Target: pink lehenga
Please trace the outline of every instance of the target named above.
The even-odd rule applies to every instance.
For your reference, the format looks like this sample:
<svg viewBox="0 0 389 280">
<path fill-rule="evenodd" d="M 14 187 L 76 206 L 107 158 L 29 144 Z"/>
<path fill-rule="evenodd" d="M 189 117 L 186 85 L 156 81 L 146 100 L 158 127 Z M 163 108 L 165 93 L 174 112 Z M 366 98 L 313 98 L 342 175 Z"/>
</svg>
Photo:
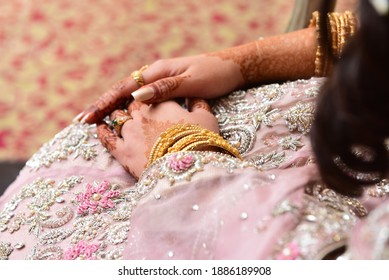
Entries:
<svg viewBox="0 0 389 280">
<path fill-rule="evenodd" d="M 369 259 L 374 254 L 359 253 L 357 244 L 363 247 L 360 229 L 367 221 L 361 222 L 362 217 L 374 215 L 369 213 L 380 203 L 384 203 L 389 187 L 386 181 L 371 187 L 360 200 L 340 195 L 322 184 L 313 157 L 308 136 L 315 108 L 315 98 L 324 79 L 313 78 L 278 84 L 266 85 L 243 91 L 236 91 L 214 103 L 213 110 L 219 121 L 221 134 L 239 149 L 245 160 L 241 161 L 227 155 L 213 152 L 190 152 L 171 154 L 159 159 L 145 171 L 138 182 L 125 171 L 121 166 L 101 145 L 97 139 L 94 125 L 71 124 L 47 143 L 29 160 L 17 179 L 6 191 L 0 199 L 0 259 L 320 259 L 337 250 L 346 252 L 343 256 Z M 387 256 L 387 248 L 384 244 L 376 258 Z"/>
</svg>

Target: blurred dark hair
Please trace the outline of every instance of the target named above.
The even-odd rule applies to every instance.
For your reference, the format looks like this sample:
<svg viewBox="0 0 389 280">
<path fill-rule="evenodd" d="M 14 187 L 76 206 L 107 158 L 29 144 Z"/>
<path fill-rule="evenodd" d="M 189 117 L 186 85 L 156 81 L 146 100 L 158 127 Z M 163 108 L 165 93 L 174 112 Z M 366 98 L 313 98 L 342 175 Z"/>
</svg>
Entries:
<svg viewBox="0 0 389 280">
<path fill-rule="evenodd" d="M 359 25 L 358 30 L 345 48 L 341 59 L 337 61 L 332 57 L 335 66 L 331 75 L 323 86 L 318 101 L 315 120 L 312 126 L 311 135 L 312 145 L 323 181 L 330 187 L 343 194 L 351 196 L 361 196 L 364 186 L 375 183 L 384 178 L 388 175 L 389 165 L 388 151 L 387 149 L 389 133 L 389 15 L 383 15 L 378 14 L 368 0 L 361 0 L 359 8 Z M 320 13 L 322 26 L 320 29 L 323 42 L 329 48 L 331 44 L 325 23 L 330 1 L 323 1 L 324 3 Z M 328 48 L 326 53 L 331 53 Z"/>
</svg>

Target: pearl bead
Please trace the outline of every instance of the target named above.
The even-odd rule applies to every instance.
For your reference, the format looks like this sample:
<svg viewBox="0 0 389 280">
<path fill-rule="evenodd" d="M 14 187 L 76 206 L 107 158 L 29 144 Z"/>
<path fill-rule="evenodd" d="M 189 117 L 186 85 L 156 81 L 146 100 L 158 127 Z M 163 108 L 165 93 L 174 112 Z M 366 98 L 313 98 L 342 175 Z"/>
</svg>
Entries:
<svg viewBox="0 0 389 280">
<path fill-rule="evenodd" d="M 242 220 L 246 220 L 248 218 L 248 214 L 246 212 L 242 212 L 240 216 L 240 217 Z"/>
<path fill-rule="evenodd" d="M 94 195 L 93 193 L 92 199 L 95 201 L 99 201 L 102 197 L 100 194 L 96 193 Z"/>
</svg>

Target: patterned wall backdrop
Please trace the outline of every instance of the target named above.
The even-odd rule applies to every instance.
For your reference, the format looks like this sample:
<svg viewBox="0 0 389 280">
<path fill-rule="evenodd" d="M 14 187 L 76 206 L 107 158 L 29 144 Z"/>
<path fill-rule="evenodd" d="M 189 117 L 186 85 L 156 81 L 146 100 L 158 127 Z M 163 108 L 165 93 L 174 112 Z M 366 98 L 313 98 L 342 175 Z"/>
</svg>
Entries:
<svg viewBox="0 0 389 280">
<path fill-rule="evenodd" d="M 23 160 L 29 157 L 38 147 L 71 121 L 73 117 L 83 109 L 114 83 L 142 65 L 150 63 L 157 59 L 200 53 L 227 47 L 250 41 L 260 36 L 266 36 L 279 33 L 285 30 L 294 1 L 272 0 L 90 0 L 0 0 L 0 160 Z"/>
</svg>

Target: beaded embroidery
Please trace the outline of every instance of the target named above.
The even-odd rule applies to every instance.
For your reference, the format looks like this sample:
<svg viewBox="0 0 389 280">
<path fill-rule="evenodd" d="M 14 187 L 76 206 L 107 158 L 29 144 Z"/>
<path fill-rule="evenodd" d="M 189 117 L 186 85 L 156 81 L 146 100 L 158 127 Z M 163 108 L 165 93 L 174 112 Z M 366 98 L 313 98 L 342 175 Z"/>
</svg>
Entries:
<svg viewBox="0 0 389 280">
<path fill-rule="evenodd" d="M 13 251 L 14 250 L 10 243 L 9 242 L 5 243 L 6 242 L 0 242 L 0 260 L 7 260 L 9 256 Z"/>
<path fill-rule="evenodd" d="M 307 87 L 304 91 L 306 99 L 316 96 L 321 85 L 321 81 L 313 80 L 297 80 L 297 81 L 281 84 L 276 84 L 266 85 L 250 89 L 246 91 L 239 90 L 234 92 L 227 96 L 216 101 L 212 109 L 219 123 L 220 130 L 220 134 L 234 146 L 238 148 L 239 152 L 243 155 L 247 154 L 253 147 L 256 139 L 256 132 L 260 127 L 260 125 L 271 126 L 279 119 L 284 119 L 287 126 L 290 131 L 297 131 L 303 134 L 307 134 L 313 121 L 314 107 L 312 102 L 302 103 L 298 103 L 288 110 L 283 111 L 279 108 L 274 107 L 275 103 L 280 100 L 286 93 L 292 89 L 296 88 L 295 92 L 292 90 L 291 95 L 295 97 L 299 97 L 294 95 L 300 92 L 297 88 L 301 85 Z M 299 145 L 289 145 L 285 143 L 283 148 L 287 147 L 293 150 L 301 146 Z"/>
<path fill-rule="evenodd" d="M 260 170 L 267 170 L 278 167 L 284 162 L 286 158 L 285 156 L 285 152 L 281 151 L 282 152 L 273 151 L 268 153 L 262 154 L 263 153 L 253 155 L 247 159 L 250 162 L 257 168 Z"/>
<path fill-rule="evenodd" d="M 253 165 L 247 162 L 240 160 L 228 155 L 214 152 L 186 152 L 184 153 L 180 152 L 172 155 L 168 155 L 163 157 L 158 160 L 145 171 L 136 185 L 137 187 L 137 193 L 142 196 L 148 193 L 156 185 L 159 180 L 167 179 L 171 185 L 179 181 L 185 180 L 189 181 L 195 173 L 203 170 L 205 165 L 210 164 L 216 167 L 226 169 L 227 173 L 232 173 L 235 169 L 242 168 L 253 167 Z M 191 164 L 179 172 L 169 163 L 176 158 L 186 157 L 191 155 L 192 159 Z"/>
<path fill-rule="evenodd" d="M 0 231 L 8 230 L 10 232 L 18 231 L 23 224 L 29 226 L 29 231 L 38 236 L 42 227 L 46 227 L 50 228 L 54 227 L 58 227 L 64 224 L 64 220 L 68 220 L 67 215 L 57 214 L 58 219 L 53 220 L 48 211 L 55 203 L 62 203 L 63 201 L 62 195 L 67 192 L 82 181 L 82 177 L 73 176 L 64 180 L 56 185 L 54 180 L 39 178 L 30 184 L 25 185 L 22 189 L 20 193 L 17 194 L 8 202 L 0 213 Z M 16 215 L 13 213 L 21 201 L 25 200 L 29 198 L 28 208 L 30 211 L 27 215 L 19 213 Z"/>
<path fill-rule="evenodd" d="M 354 226 L 360 217 L 367 215 L 367 209 L 356 199 L 341 195 L 326 187 L 319 183 L 307 187 L 302 206 L 301 207 L 294 205 L 288 201 L 283 201 L 277 206 L 273 212 L 273 216 L 282 215 L 286 213 L 291 213 L 296 216 L 296 228 L 287 234 L 279 240 L 275 255 L 275 259 L 313 259 L 322 258 L 332 250 L 343 245 L 348 237 L 350 228 Z"/>
<path fill-rule="evenodd" d="M 91 132 L 95 127 L 95 125 L 91 125 L 78 123 L 69 126 L 56 135 L 52 140 L 46 143 L 26 162 L 26 166 L 33 170 L 37 170 L 42 167 L 48 167 L 55 162 L 68 159 L 73 153 L 73 158 L 76 158 L 80 156 L 85 160 L 91 160 L 97 156 L 97 152 L 94 147 L 98 143 L 88 143 L 88 139 L 95 139 L 98 137 Z"/>
<path fill-rule="evenodd" d="M 290 131 L 292 131 L 296 130 L 301 133 L 303 134 L 307 134 L 309 132 L 314 119 L 314 107 L 312 102 L 308 102 L 310 103 L 298 103 L 287 111 L 285 115 L 285 117 L 286 123 Z"/>
</svg>

